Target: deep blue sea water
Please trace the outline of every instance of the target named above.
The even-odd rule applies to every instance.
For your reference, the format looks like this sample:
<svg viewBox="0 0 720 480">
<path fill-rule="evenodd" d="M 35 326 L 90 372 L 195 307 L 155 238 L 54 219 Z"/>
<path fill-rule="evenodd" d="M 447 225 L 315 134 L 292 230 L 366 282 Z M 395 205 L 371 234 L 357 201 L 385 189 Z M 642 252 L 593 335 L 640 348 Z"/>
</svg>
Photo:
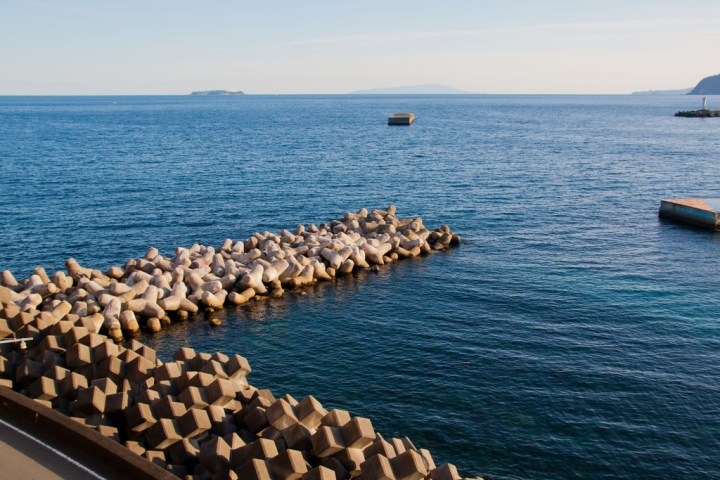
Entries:
<svg viewBox="0 0 720 480">
<path fill-rule="evenodd" d="M 0 267 L 25 278 L 37 264 L 54 271 L 71 255 L 87 266 L 104 269 L 142 255 L 151 244 L 166 254 L 197 242 L 218 246 L 226 237 L 245 238 L 254 232 L 338 219 L 345 211 L 397 205 L 399 216 L 422 216 L 429 227 L 447 223 L 468 242 L 454 251 L 388 266 L 379 273 L 364 272 L 306 289 L 307 293 L 220 312 L 224 325 L 211 329 L 202 319 L 172 326 L 154 337 L 142 337 L 165 356 L 186 343 L 198 350 L 247 355 L 254 369 L 250 382 L 279 394 L 314 395 L 327 407 L 339 407 L 372 419 L 376 429 L 387 436 L 405 435 L 434 454 L 436 463 L 454 462 L 464 475 L 477 474 L 489 479 L 605 478 L 612 479 L 720 478 L 720 235 L 658 220 L 659 199 L 678 197 L 720 197 L 720 119 L 674 119 L 674 111 L 699 108 L 698 96 L 259 96 L 189 97 L 0 97 Z M 387 127 L 386 116 L 397 111 L 414 111 L 418 120 L 410 127 Z"/>
</svg>

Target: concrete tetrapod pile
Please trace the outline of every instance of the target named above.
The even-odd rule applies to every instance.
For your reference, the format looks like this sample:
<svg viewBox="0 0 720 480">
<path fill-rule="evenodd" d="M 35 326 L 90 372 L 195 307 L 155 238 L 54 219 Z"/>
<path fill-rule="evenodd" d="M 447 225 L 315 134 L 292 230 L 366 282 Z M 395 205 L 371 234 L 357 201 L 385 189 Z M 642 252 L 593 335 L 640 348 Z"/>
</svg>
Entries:
<svg viewBox="0 0 720 480">
<path fill-rule="evenodd" d="M 130 259 L 123 267 L 110 267 L 106 273 L 81 266 L 72 258 L 66 261 L 67 274 L 59 270 L 50 278 L 42 267 L 37 267 L 30 277 L 20 282 L 7 269 L 1 273 L 0 283 L 6 291 L 0 302 L 16 304 L 25 315 L 21 327 L 27 325 L 22 335 L 36 336 L 38 327 L 29 324 L 37 317 L 46 325 L 68 317 L 94 333 L 103 331 L 118 342 L 139 332 L 141 325 L 155 332 L 174 319 L 186 319 L 200 311 L 223 308 L 225 304 L 243 304 L 253 298 L 282 297 L 286 287 L 298 288 L 364 268 L 374 269 L 402 258 L 413 257 L 459 244 L 461 239 L 445 225 L 433 231 L 426 229 L 421 219 L 397 219 L 394 205 L 386 209 L 345 214 L 342 221 L 334 220 L 329 224 L 298 226 L 293 233 L 289 231 L 256 233 L 245 241 L 227 239 L 217 251 L 213 247 L 196 244 L 189 248 L 178 247 L 173 258 L 164 257 L 152 246 L 141 260 Z"/>
<path fill-rule="evenodd" d="M 279 234 L 256 234 L 244 242 L 226 241 L 217 253 L 212 247 L 177 248 L 174 259 L 164 258 L 152 247 L 143 259 L 130 261 L 123 267 L 111 267 L 106 273 L 81 267 L 72 258 L 66 262 L 67 274 L 58 271 L 51 278 L 38 266 L 31 277 L 18 283 L 9 271 L 2 272 L 0 291 L 0 337 L 32 338 L 28 349 L 16 344 L 0 344 L 0 386 L 11 388 L 92 428 L 183 478 L 221 479 L 228 478 L 283 480 L 337 479 L 454 480 L 460 478 L 454 465 L 436 467 L 429 451 L 416 448 L 409 439 L 386 439 L 374 431 L 371 421 L 340 410 L 326 411 L 312 395 L 298 402 L 288 394 L 277 400 L 269 390 L 259 390 L 248 383 L 245 376 L 252 371 L 245 357 L 198 353 L 182 347 L 167 363 L 157 358 L 154 350 L 133 339 L 121 345 L 124 331 L 130 334 L 139 331 L 139 318 L 150 327 L 172 315 L 183 319 L 203 308 L 220 308 L 228 301 L 239 305 L 256 295 L 281 294 L 283 285 L 301 286 L 359 269 L 446 248 L 460 241 L 446 226 L 430 233 L 420 219 L 398 220 L 392 207 L 385 211 L 348 213 L 343 220 Z"/>
</svg>

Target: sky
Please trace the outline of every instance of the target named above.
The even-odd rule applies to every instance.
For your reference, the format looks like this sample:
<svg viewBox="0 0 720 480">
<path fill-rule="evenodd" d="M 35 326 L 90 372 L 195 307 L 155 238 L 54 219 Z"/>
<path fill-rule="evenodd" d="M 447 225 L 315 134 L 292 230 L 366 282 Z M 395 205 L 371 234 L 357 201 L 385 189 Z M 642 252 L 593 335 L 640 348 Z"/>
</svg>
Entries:
<svg viewBox="0 0 720 480">
<path fill-rule="evenodd" d="M 621 1 L 548 0 L 460 1 L 282 1 L 247 2 L 237 1 L 79 1 L 1 0 L 0 5 L 0 95 L 65 95 L 186 94 L 196 90 L 226 89 L 255 94 L 341 94 L 364 89 L 436 83 L 471 92 L 499 94 L 625 94 L 633 91 L 690 88 L 706 76 L 720 74 L 720 1 L 625 0 Z"/>
</svg>

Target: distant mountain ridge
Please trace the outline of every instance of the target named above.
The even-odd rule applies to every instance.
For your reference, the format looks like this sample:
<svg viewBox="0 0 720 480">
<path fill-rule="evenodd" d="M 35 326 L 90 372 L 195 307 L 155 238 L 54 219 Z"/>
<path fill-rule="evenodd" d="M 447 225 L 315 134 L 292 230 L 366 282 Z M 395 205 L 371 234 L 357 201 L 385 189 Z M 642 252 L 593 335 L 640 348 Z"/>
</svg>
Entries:
<svg viewBox="0 0 720 480">
<path fill-rule="evenodd" d="M 244 92 L 240 91 L 222 90 L 210 90 L 208 91 L 195 91 L 190 94 L 193 95 L 214 95 L 212 96 L 219 95 L 244 95 Z"/>
<path fill-rule="evenodd" d="M 683 95 L 687 94 L 691 92 L 692 88 L 685 88 L 687 89 L 667 90 L 653 90 L 645 91 L 633 92 L 632 95 Z"/>
<path fill-rule="evenodd" d="M 692 91 L 687 94 L 690 95 L 720 95 L 720 74 L 711 76 L 702 79 Z"/>
<path fill-rule="evenodd" d="M 436 84 L 422 84 L 424 85 L 406 86 L 369 89 L 350 92 L 350 94 L 472 94 L 475 92 L 469 92 L 456 89 L 453 87 Z"/>
</svg>

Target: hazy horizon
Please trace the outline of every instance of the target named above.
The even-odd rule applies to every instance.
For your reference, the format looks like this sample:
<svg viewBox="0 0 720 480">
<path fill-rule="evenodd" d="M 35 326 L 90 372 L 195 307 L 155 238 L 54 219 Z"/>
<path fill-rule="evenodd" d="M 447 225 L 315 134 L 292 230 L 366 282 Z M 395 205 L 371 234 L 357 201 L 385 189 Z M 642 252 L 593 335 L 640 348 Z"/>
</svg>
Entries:
<svg viewBox="0 0 720 480">
<path fill-rule="evenodd" d="M 720 73 L 720 65 L 711 64 L 711 58 L 720 58 L 720 4 L 706 0 L 694 2 L 692 10 L 676 2 L 640 0 L 630 5 L 617 1 L 581 6 L 569 1 L 527 2 L 456 2 L 449 6 L 426 2 L 369 3 L 348 5 L 325 2 L 303 5 L 287 2 L 248 6 L 222 1 L 205 8 L 187 2 L 146 4 L 135 1 L 103 5 L 82 1 L 55 2 L 11 0 L 0 5 L 0 95 L 176 95 L 201 90 L 241 90 L 248 94 L 344 94 L 359 90 L 439 83 L 463 91 L 491 94 L 627 94 L 638 91 L 683 89 L 695 86 L 702 78 Z"/>
</svg>

